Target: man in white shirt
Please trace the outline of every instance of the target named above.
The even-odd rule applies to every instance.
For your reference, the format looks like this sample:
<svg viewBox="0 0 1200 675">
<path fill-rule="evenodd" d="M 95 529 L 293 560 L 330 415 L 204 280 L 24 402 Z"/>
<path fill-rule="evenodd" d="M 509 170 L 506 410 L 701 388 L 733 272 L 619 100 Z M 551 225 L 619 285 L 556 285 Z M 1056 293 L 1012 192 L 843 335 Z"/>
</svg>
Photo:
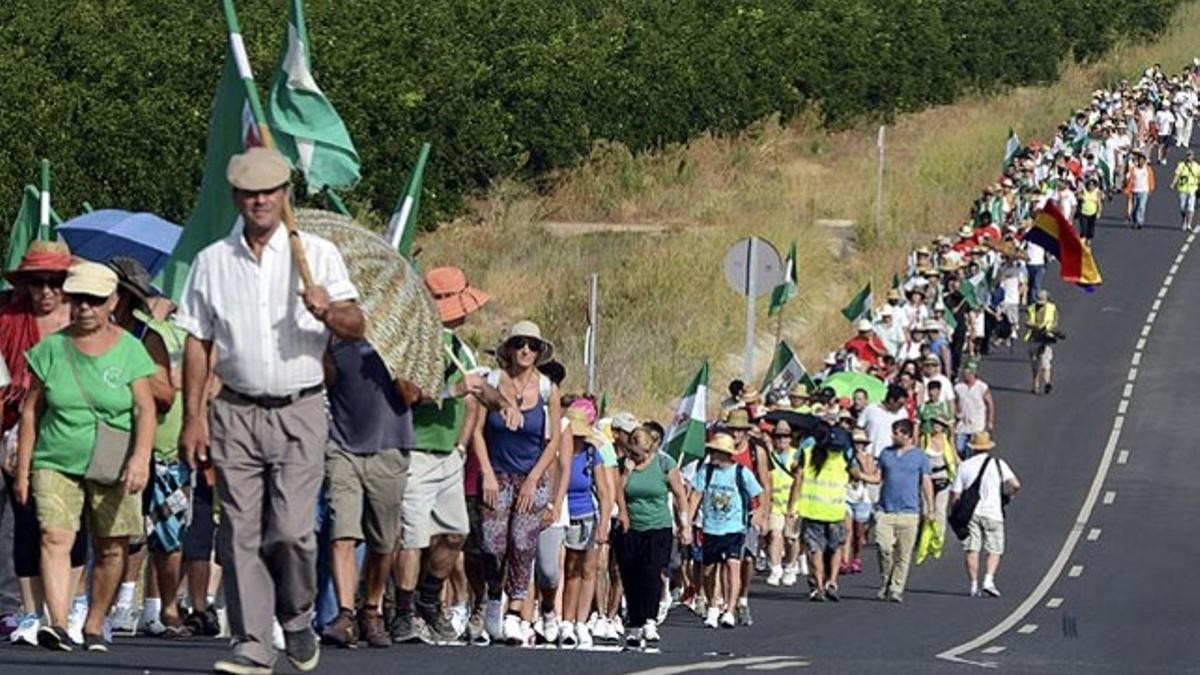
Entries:
<svg viewBox="0 0 1200 675">
<path fill-rule="evenodd" d="M 216 469 L 222 510 L 218 547 L 224 566 L 234 656 L 214 663 L 214 673 L 270 674 L 278 655 L 273 645 L 273 619 L 283 626 L 288 660 L 300 671 L 316 668 L 320 649 L 312 625 L 316 587 L 315 508 L 323 477 L 328 421 L 322 394 L 324 377 L 322 358 L 331 334 L 352 341 L 365 336 L 365 321 L 342 256 L 331 242 L 305 233 L 298 235 L 313 276 L 313 285 L 303 286 L 281 218 L 290 193 L 290 166 L 279 152 L 264 148 L 253 148 L 231 159 L 226 172 L 243 225 L 197 254 L 185 286 L 177 321 L 189 333 L 184 356 L 185 421 L 180 440 L 181 455 L 191 465 L 211 463 Z M 209 377 L 212 347 L 218 349 L 212 369 L 224 385 L 208 411 L 204 394 Z"/>
<path fill-rule="evenodd" d="M 965 458 L 968 454 L 967 447 L 968 441 L 977 433 L 994 429 L 995 409 L 993 398 L 988 385 L 978 377 L 977 364 L 972 361 L 964 365 L 960 382 L 954 386 L 954 394 L 957 406 L 958 422 L 955 431 L 956 448 L 960 457 Z"/>
<path fill-rule="evenodd" d="M 868 449 L 872 456 L 877 458 L 884 449 L 892 445 L 892 427 L 893 423 L 902 419 L 908 419 L 908 415 L 905 405 L 907 398 L 907 392 L 902 388 L 896 385 L 889 385 L 883 403 L 872 404 L 866 407 L 860 415 L 857 424 L 865 430 L 869 438 L 870 442 Z"/>
<path fill-rule="evenodd" d="M 992 452 L 996 446 L 989 432 L 984 431 L 974 435 L 968 445 L 975 454 L 961 464 L 950 490 L 948 512 L 952 513 L 959 498 L 979 479 L 979 498 L 968 526 L 969 533 L 964 543 L 967 573 L 970 583 L 970 596 L 978 597 L 980 589 L 978 581 L 979 551 L 984 549 L 987 553 L 982 591 L 993 597 L 999 597 L 1000 593 L 995 584 L 995 576 L 1004 548 L 1004 502 L 1019 491 L 1021 485 L 1016 475 L 1005 461 L 994 456 Z"/>
</svg>

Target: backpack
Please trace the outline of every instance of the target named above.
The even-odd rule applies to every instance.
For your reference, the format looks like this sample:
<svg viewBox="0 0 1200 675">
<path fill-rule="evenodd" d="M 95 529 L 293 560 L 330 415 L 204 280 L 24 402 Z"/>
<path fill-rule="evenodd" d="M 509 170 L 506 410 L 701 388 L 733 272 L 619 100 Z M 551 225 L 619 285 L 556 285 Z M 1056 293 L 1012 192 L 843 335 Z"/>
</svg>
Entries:
<svg viewBox="0 0 1200 675">
<path fill-rule="evenodd" d="M 743 526 L 749 526 L 751 519 L 751 498 L 742 473 L 747 470 L 743 465 L 735 463 L 735 483 L 741 502 L 743 514 Z M 716 466 L 711 463 L 706 464 L 705 488 L 706 492 L 711 482 Z"/>
<path fill-rule="evenodd" d="M 544 420 L 544 439 L 548 441 L 551 437 L 551 427 L 549 417 L 549 401 L 553 385 L 549 378 L 545 375 L 539 372 L 538 376 L 539 380 L 539 395 L 542 401 L 543 416 Z M 486 381 L 488 385 L 498 390 L 500 385 L 501 371 L 498 369 L 492 369 L 487 374 Z"/>
</svg>

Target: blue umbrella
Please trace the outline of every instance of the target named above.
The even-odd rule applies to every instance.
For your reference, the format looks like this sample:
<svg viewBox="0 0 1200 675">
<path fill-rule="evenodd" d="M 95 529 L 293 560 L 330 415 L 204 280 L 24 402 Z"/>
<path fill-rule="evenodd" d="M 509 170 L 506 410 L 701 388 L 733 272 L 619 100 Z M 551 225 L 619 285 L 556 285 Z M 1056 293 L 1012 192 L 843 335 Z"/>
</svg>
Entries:
<svg viewBox="0 0 1200 675">
<path fill-rule="evenodd" d="M 58 236 L 65 240 L 74 255 L 96 262 L 105 263 L 118 256 L 129 256 L 139 261 L 154 278 L 165 265 L 182 232 L 181 227 L 150 213 L 134 213 L 122 210 L 104 209 L 84 214 L 63 223 L 57 227 Z"/>
</svg>

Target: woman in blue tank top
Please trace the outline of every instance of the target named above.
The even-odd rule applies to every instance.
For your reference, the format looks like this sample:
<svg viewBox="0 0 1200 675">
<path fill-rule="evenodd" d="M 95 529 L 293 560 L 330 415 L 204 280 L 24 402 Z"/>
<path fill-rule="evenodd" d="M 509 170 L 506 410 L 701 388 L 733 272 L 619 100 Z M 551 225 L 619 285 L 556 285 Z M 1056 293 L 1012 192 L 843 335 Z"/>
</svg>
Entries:
<svg viewBox="0 0 1200 675">
<path fill-rule="evenodd" d="M 512 429 L 498 413 L 490 412 L 480 418 L 476 428 L 475 452 L 480 464 L 484 509 L 482 515 L 482 544 L 490 559 L 485 567 L 488 598 L 485 625 L 493 639 L 519 643 L 525 639 L 519 612 L 527 595 L 542 517 L 549 501 L 547 470 L 554 462 L 559 441 L 561 409 L 558 388 L 543 379 L 536 366 L 550 361 L 554 344 L 541 338 L 539 327 L 531 322 L 521 321 L 511 327 L 507 338 L 495 351 L 501 369 L 496 386 L 502 396 L 522 412 L 521 424 Z M 502 591 L 510 599 L 507 614 L 501 606 Z"/>
</svg>

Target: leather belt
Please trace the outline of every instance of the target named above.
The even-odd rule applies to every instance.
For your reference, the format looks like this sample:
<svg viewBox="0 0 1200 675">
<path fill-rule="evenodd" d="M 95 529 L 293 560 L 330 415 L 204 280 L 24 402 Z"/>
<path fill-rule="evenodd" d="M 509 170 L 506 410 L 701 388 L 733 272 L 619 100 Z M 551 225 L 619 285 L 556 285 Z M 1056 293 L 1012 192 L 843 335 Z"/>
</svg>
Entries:
<svg viewBox="0 0 1200 675">
<path fill-rule="evenodd" d="M 324 391 L 324 386 L 318 384 L 300 390 L 292 394 L 281 396 L 253 396 L 241 393 L 227 386 L 222 386 L 221 395 L 235 402 L 252 405 L 268 409 L 276 409 L 285 407 L 308 397 Z"/>
</svg>

